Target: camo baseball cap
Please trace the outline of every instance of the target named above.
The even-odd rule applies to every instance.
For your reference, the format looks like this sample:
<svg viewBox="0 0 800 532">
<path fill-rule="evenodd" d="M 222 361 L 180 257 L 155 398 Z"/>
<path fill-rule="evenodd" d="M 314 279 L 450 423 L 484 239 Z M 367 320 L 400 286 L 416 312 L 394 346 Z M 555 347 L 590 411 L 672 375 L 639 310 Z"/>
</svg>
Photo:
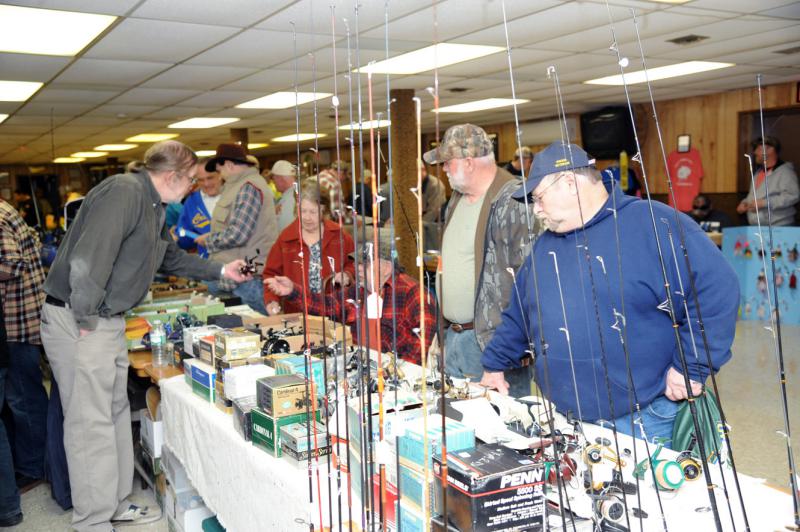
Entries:
<svg viewBox="0 0 800 532">
<path fill-rule="evenodd" d="M 436 148 L 425 153 L 422 158 L 429 164 L 439 164 L 454 159 L 473 157 L 482 157 L 493 153 L 493 145 L 491 139 L 481 127 L 471 124 L 461 124 L 450 127 L 445 133 L 440 145 Z"/>
</svg>

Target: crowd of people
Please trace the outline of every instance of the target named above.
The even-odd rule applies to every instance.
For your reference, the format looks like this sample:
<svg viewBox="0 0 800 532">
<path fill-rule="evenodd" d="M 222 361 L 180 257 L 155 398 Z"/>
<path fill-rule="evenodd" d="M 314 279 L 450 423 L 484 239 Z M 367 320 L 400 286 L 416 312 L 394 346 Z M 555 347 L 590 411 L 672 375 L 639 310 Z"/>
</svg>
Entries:
<svg viewBox="0 0 800 532">
<path fill-rule="evenodd" d="M 718 250 L 691 218 L 656 202 L 652 206 L 612 185 L 618 174 L 603 175 L 582 147 L 557 141 L 535 154 L 523 146 L 505 166 L 497 164 L 491 139 L 481 127 L 463 123 L 447 129 L 439 146 L 424 154 L 424 163 L 441 166 L 453 194 L 422 162 L 424 221 L 441 228 L 440 258 L 434 295 L 402 269 L 387 227 L 357 246 L 344 220 L 371 213 L 373 176 L 360 168 L 355 190 L 345 199 L 352 168 L 338 160 L 317 175 L 305 178 L 289 161 L 279 160 L 261 174 L 258 162 L 240 144 L 222 143 L 211 158 L 201 161 L 190 148 L 175 140 L 153 144 L 141 161 L 89 191 L 46 276 L 39 258 L 39 237 L 26 218 L 31 198 L 23 198 L 18 210 L 0 199 L 0 292 L 4 317 L 0 353 L 0 402 L 9 406 L 11 424 L 0 423 L 0 528 L 21 522 L 20 492 L 44 478 L 45 430 L 48 400 L 39 363 L 43 346 L 64 411 L 64 443 L 74 506 L 73 529 L 108 532 L 119 523 L 146 521 L 148 510 L 132 504 L 133 452 L 127 391 L 128 363 L 123 314 L 141 302 L 157 272 L 205 281 L 212 294 L 237 298 L 262 314 L 308 312 L 360 327 L 372 348 L 397 351 L 399 357 L 422 365 L 421 337 L 432 347 L 441 313 L 446 372 L 518 396 L 528 395 L 534 381 L 559 410 L 587 421 L 615 420 L 621 432 L 634 433 L 633 417 L 640 408 L 641 430 L 649 436 L 670 436 L 679 401 L 701 392 L 704 380 L 730 359 L 739 297 L 737 278 Z M 757 167 L 752 188 L 737 210 L 752 223 L 764 223 L 768 183 L 772 224 L 792 223 L 799 191 L 793 165 L 780 159 L 780 142 L 761 138 L 753 145 Z M 690 277 L 686 264 L 666 242 L 679 233 L 690 258 L 696 298 L 664 293 L 664 285 L 678 287 Z M 702 305 L 709 358 L 698 358 L 691 326 Z M 723 221 L 706 194 L 696 198 L 690 215 L 697 220 Z M 636 387 L 637 408 L 628 395 Z M 392 194 L 385 186 L 376 188 L 381 195 Z M 383 215 L 378 224 L 393 223 Z"/>
</svg>

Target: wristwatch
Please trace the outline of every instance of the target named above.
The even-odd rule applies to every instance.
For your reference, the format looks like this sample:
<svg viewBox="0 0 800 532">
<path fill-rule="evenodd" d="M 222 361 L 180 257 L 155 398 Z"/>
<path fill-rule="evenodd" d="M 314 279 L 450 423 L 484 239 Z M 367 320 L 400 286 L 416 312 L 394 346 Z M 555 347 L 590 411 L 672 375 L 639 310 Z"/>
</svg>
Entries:
<svg viewBox="0 0 800 532">
<path fill-rule="evenodd" d="M 225 265 L 223 265 L 221 269 L 220 275 L 220 279 L 224 279 L 225 277 Z"/>
</svg>

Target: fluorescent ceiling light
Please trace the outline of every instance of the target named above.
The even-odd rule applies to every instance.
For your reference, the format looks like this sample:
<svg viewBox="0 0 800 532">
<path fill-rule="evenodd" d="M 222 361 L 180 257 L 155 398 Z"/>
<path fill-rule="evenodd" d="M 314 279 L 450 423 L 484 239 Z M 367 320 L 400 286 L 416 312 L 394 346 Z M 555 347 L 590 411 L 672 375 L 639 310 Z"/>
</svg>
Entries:
<svg viewBox="0 0 800 532">
<path fill-rule="evenodd" d="M 361 123 L 361 129 L 364 130 L 375 129 L 387 127 L 391 125 L 391 121 L 387 120 L 374 120 L 370 121 L 365 121 Z M 352 129 L 357 130 L 359 129 L 359 123 L 354 123 L 346 125 L 341 125 L 337 128 L 340 130 L 350 130 L 352 125 Z"/>
<path fill-rule="evenodd" d="M 248 150 L 254 150 L 266 147 L 270 146 L 269 145 L 268 143 L 249 143 L 248 146 Z"/>
<path fill-rule="evenodd" d="M 690 61 L 661 67 L 651 68 L 646 71 L 642 70 L 623 74 L 625 84 L 630 85 L 646 82 L 648 78 L 652 81 L 677 77 L 735 66 L 733 63 L 728 63 L 697 61 Z M 623 84 L 623 80 L 621 75 L 616 75 L 585 81 L 584 84 L 605 85 L 619 86 Z"/>
<path fill-rule="evenodd" d="M 316 92 L 278 92 L 236 105 L 237 108 L 264 109 L 284 109 L 322 99 L 332 96 L 332 93 Z"/>
<path fill-rule="evenodd" d="M 42 87 L 43 83 L 39 82 L 15 81 L 10 81 L 0 80 L 0 101 L 19 102 L 25 101 L 31 97 L 37 90 Z"/>
<path fill-rule="evenodd" d="M 315 135 L 312 133 L 301 133 L 299 134 L 294 134 L 273 138 L 272 141 L 277 142 L 300 142 L 314 139 Z M 322 138 L 328 136 L 323 133 L 318 133 L 315 138 Z"/>
<path fill-rule="evenodd" d="M 77 158 L 93 158 L 108 155 L 108 152 L 100 151 L 86 151 L 84 152 L 77 152 L 70 155 L 70 157 Z"/>
<path fill-rule="evenodd" d="M 520 104 L 527 103 L 531 100 L 525 99 L 497 98 L 489 98 L 480 100 L 447 106 L 432 110 L 433 112 L 446 113 L 467 113 L 510 106 L 514 104 Z"/>
<path fill-rule="evenodd" d="M 0 123 L 4 122 L 9 116 L 8 114 L 0 114 Z"/>
<path fill-rule="evenodd" d="M 241 120 L 238 118 L 225 118 L 203 117 L 197 117 L 174 123 L 167 126 L 169 128 L 185 128 L 192 129 L 213 128 Z"/>
<path fill-rule="evenodd" d="M 399 74 L 414 74 L 429 71 L 435 68 L 440 68 L 497 53 L 505 50 L 505 47 L 444 43 L 433 45 L 359 68 L 361 72 L 368 73 Z"/>
<path fill-rule="evenodd" d="M 195 153 L 198 157 L 202 157 L 215 156 L 216 154 L 216 150 L 199 150 L 201 151 L 196 151 Z"/>
<path fill-rule="evenodd" d="M 53 160 L 53 163 L 76 163 L 81 162 L 85 160 L 84 158 L 76 157 L 58 157 Z"/>
<path fill-rule="evenodd" d="M 138 147 L 138 144 L 105 144 L 98 146 L 94 147 L 94 150 L 101 151 L 108 151 L 106 152 L 115 151 L 123 151 L 131 149 Z"/>
<path fill-rule="evenodd" d="M 65 56 L 73 56 L 79 53 L 101 33 L 112 24 L 117 17 L 106 15 L 3 5 L 0 8 L 0 51 L 5 52 Z"/>
<path fill-rule="evenodd" d="M 125 139 L 126 142 L 139 143 L 150 143 L 159 142 L 165 140 L 173 139 L 179 136 L 178 134 L 166 133 L 146 133 L 130 137 Z"/>
</svg>

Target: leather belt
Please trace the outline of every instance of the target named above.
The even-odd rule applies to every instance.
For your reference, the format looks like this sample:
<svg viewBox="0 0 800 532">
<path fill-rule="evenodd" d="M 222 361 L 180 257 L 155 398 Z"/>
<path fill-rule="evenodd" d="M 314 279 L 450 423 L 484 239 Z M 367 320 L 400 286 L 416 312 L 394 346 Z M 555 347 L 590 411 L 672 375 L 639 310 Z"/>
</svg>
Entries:
<svg viewBox="0 0 800 532">
<path fill-rule="evenodd" d="M 48 295 L 46 295 L 46 297 L 45 302 L 49 304 L 63 308 L 69 308 L 69 305 L 65 302 L 58 299 L 52 296 Z"/>
<path fill-rule="evenodd" d="M 450 323 L 449 328 L 454 331 L 459 333 L 467 330 L 471 330 L 475 327 L 473 321 L 468 323 L 461 324 L 457 323 Z"/>
</svg>

